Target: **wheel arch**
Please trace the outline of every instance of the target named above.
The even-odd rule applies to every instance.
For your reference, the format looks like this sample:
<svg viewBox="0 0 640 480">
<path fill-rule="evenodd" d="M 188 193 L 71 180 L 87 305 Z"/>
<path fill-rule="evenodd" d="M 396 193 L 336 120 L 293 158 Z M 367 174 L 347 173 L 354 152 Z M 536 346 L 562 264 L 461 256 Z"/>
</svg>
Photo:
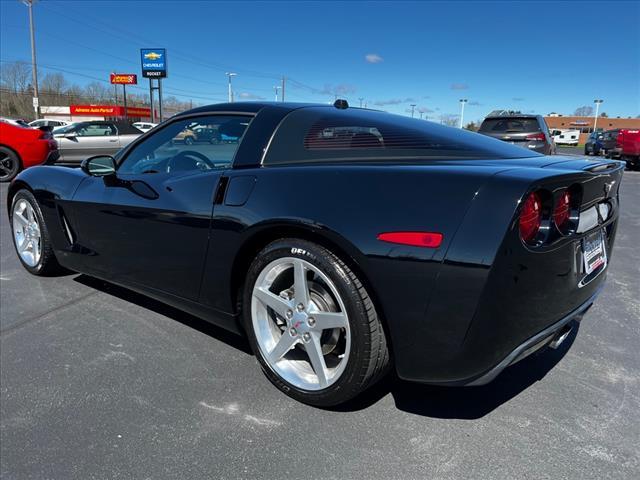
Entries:
<svg viewBox="0 0 640 480">
<path fill-rule="evenodd" d="M 231 293 L 237 312 L 241 313 L 242 297 L 242 292 L 249 267 L 260 251 L 274 241 L 287 238 L 305 240 L 315 243 L 329 250 L 337 256 L 353 271 L 364 286 L 375 307 L 384 330 L 390 355 L 393 360 L 393 345 L 383 306 L 375 289 L 370 280 L 363 265 L 365 256 L 350 242 L 337 233 L 327 229 L 319 229 L 315 226 L 284 221 L 272 223 L 258 227 L 251 233 L 238 250 L 233 262 L 231 274 Z"/>
<path fill-rule="evenodd" d="M 9 215 L 11 215 L 11 208 L 13 201 L 13 199 L 19 190 L 24 189 L 28 190 L 33 194 L 33 190 L 30 185 L 26 182 L 17 178 L 16 180 L 12 181 L 9 188 L 7 195 L 7 210 Z"/>
</svg>

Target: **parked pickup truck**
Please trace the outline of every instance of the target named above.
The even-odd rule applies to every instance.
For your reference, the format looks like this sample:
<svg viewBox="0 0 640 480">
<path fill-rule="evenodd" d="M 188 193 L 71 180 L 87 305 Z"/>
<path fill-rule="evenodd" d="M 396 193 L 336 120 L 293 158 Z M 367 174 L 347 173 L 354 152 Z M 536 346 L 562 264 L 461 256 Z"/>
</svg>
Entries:
<svg viewBox="0 0 640 480">
<path fill-rule="evenodd" d="M 607 158 L 617 158 L 625 160 L 629 169 L 638 169 L 640 166 L 640 129 L 619 129 L 606 132 L 604 136 L 604 146 Z"/>
</svg>

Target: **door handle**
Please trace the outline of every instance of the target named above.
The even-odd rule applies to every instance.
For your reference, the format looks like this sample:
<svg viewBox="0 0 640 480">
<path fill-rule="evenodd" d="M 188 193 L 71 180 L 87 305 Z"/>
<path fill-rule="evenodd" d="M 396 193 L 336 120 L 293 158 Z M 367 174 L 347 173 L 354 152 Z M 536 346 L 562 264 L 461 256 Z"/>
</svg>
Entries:
<svg viewBox="0 0 640 480">
<path fill-rule="evenodd" d="M 117 142 L 117 140 L 115 139 L 111 140 L 108 141 L 112 143 Z"/>
</svg>

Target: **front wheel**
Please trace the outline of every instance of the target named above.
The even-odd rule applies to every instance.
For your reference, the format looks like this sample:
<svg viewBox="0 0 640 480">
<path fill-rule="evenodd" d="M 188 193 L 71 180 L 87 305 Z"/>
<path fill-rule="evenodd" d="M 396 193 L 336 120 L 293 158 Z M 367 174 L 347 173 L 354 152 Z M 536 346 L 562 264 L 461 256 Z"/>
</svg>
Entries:
<svg viewBox="0 0 640 480">
<path fill-rule="evenodd" d="M 379 380 L 388 369 L 389 357 L 385 334 L 374 306 L 365 288 L 352 270 L 329 250 L 311 242 L 294 239 L 283 239 L 271 243 L 258 254 L 249 269 L 244 290 L 243 305 L 245 327 L 253 350 L 266 375 L 273 384 L 292 398 L 316 406 L 327 407 L 346 402 Z"/>
<path fill-rule="evenodd" d="M 31 274 L 43 276 L 60 272 L 62 269 L 55 258 L 47 227 L 37 200 L 29 190 L 22 189 L 14 196 L 10 213 L 10 220 L 14 245 L 20 262 Z"/>
</svg>

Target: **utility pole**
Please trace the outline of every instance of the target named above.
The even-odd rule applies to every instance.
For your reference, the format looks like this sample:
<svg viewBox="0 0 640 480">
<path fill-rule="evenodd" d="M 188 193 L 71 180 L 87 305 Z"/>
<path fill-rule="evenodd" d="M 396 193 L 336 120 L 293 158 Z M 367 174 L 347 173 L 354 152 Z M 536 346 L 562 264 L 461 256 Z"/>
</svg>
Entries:
<svg viewBox="0 0 640 480">
<path fill-rule="evenodd" d="M 358 98 L 359 102 L 359 107 L 362 108 L 363 106 L 363 102 L 364 98 L 362 97 L 360 97 Z"/>
<path fill-rule="evenodd" d="M 598 116 L 599 111 L 599 107 L 603 102 L 603 100 L 601 99 L 595 99 L 594 102 L 596 105 L 596 109 L 594 122 L 594 126 L 593 130 L 595 133 L 596 129 Z"/>
<path fill-rule="evenodd" d="M 33 17 L 33 3 L 37 0 L 22 0 L 23 4 L 28 7 L 29 11 L 30 36 L 31 42 L 32 69 L 33 93 L 33 104 L 36 115 L 36 119 L 40 117 L 39 92 L 38 85 L 37 68 L 34 24 Z"/>
<path fill-rule="evenodd" d="M 281 101 L 284 102 L 285 100 L 285 85 L 286 79 L 284 75 L 282 78 L 281 95 Z"/>
<path fill-rule="evenodd" d="M 411 116 L 413 119 L 414 115 L 416 104 L 410 104 L 411 108 Z"/>
<path fill-rule="evenodd" d="M 464 107 L 468 100 L 466 99 L 460 99 L 461 108 L 460 123 L 459 127 L 462 128 L 463 128 L 464 113 Z"/>
<path fill-rule="evenodd" d="M 237 73 L 229 72 L 225 72 L 228 77 L 228 102 L 231 103 L 234 101 L 233 93 L 232 88 L 232 83 L 231 79 L 232 77 L 237 75 Z"/>
<path fill-rule="evenodd" d="M 281 87 L 276 85 L 275 87 L 274 85 L 275 95 L 275 102 L 279 101 L 278 100 L 278 91 Z"/>
<path fill-rule="evenodd" d="M 423 111 L 419 111 L 420 117 L 420 119 L 423 119 L 423 116 L 424 112 Z"/>
</svg>

